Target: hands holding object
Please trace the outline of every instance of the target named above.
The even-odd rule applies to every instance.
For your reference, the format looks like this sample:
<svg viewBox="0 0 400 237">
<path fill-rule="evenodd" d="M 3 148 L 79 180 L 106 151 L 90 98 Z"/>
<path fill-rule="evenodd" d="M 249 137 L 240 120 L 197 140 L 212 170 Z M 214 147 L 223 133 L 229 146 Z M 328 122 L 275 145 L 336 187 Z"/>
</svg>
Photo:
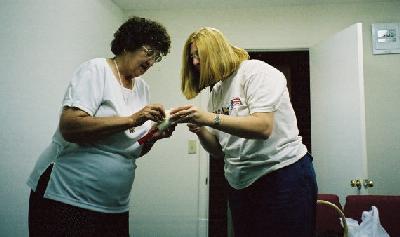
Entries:
<svg viewBox="0 0 400 237">
<path fill-rule="evenodd" d="M 169 110 L 166 110 L 164 119 L 160 122 L 155 124 L 151 129 L 145 136 L 138 140 L 138 143 L 141 145 L 148 141 L 152 140 L 154 142 L 159 139 L 170 137 L 175 129 L 176 125 L 177 125 L 174 121 L 170 119 L 170 114 Z"/>
<path fill-rule="evenodd" d="M 178 123 L 187 123 L 190 132 L 196 133 L 200 131 L 201 126 L 206 124 L 208 118 L 213 116 L 212 114 L 201 110 L 195 106 L 189 105 L 185 105 L 187 106 L 182 106 L 165 111 L 165 116 L 163 120 L 159 122 L 143 137 L 138 140 L 139 144 L 143 144 L 148 141 L 152 140 L 154 141 L 163 138 L 170 137 L 175 128 Z"/>
</svg>

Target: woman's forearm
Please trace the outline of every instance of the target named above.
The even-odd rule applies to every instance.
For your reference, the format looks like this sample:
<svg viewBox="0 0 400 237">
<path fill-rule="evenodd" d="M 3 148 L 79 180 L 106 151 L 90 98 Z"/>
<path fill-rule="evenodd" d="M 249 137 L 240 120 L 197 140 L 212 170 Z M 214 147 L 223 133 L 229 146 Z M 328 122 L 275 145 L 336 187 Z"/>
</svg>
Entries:
<svg viewBox="0 0 400 237">
<path fill-rule="evenodd" d="M 171 118 L 180 123 L 191 123 L 200 126 L 208 126 L 213 128 L 242 138 L 257 139 L 268 139 L 272 132 L 274 124 L 274 112 L 256 112 L 246 116 L 233 116 L 202 111 L 195 106 L 187 105 L 176 108 L 171 111 Z"/>
<path fill-rule="evenodd" d="M 206 125 L 218 130 L 240 137 L 244 138 L 255 139 L 268 139 L 272 132 L 273 126 L 273 113 L 255 113 L 251 115 L 242 117 L 235 117 L 227 115 L 219 114 L 209 113 L 204 121 L 202 125 Z"/>
<path fill-rule="evenodd" d="M 59 128 L 61 133 L 65 140 L 75 143 L 83 143 L 92 142 L 100 139 L 112 134 L 126 130 L 132 127 L 134 122 L 131 117 L 93 117 L 89 115 L 83 111 L 76 108 L 65 108 L 62 113 L 59 124 Z"/>
</svg>

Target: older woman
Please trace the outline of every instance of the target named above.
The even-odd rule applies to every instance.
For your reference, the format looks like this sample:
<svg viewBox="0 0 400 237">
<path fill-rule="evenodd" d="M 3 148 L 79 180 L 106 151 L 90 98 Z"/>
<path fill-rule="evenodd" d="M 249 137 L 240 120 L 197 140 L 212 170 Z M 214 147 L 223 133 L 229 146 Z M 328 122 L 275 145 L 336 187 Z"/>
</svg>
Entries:
<svg viewBox="0 0 400 237">
<path fill-rule="evenodd" d="M 128 214 L 130 194 L 135 174 L 135 159 L 145 154 L 158 139 L 170 136 L 175 127 L 171 126 L 167 130 L 155 132 L 156 128 L 151 122 L 161 122 L 165 116 L 164 107 L 159 104 L 149 104 L 149 87 L 140 76 L 169 52 L 170 38 L 166 30 L 161 24 L 144 18 L 132 17 L 119 27 L 111 44 L 111 50 L 116 57 L 110 58 L 95 58 L 81 64 L 75 72 L 64 96 L 59 124 L 50 144 L 40 156 L 28 182 L 31 189 L 29 208 L 29 231 L 31 236 L 129 236 Z"/>
<path fill-rule="evenodd" d="M 290 101 L 285 77 L 281 72 L 264 62 L 249 59 L 248 52 L 230 44 L 218 29 L 206 27 L 192 33 L 188 38 L 184 47 L 182 74 L 182 92 L 189 99 L 195 97 L 203 88 L 212 87 L 211 95 L 207 112 L 191 105 L 183 106 L 171 111 L 171 117 L 178 122 L 187 122 L 190 130 L 196 134 L 204 148 L 215 157 L 223 157 L 225 162 L 224 170 L 226 178 L 230 185 L 229 200 L 233 223 L 235 237 L 262 237 L 266 236 L 283 237 L 310 237 L 314 235 L 314 228 L 317 188 L 315 174 L 312 163 L 312 158 L 303 144 L 297 126 L 296 117 Z"/>
</svg>

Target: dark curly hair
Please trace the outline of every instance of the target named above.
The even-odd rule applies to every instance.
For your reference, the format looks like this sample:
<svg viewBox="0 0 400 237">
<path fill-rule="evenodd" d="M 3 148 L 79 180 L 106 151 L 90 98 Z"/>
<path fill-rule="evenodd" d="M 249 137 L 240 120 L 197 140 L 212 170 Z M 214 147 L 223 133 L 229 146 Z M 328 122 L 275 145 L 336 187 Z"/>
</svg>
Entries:
<svg viewBox="0 0 400 237">
<path fill-rule="evenodd" d="M 167 32 L 164 26 L 157 22 L 144 18 L 133 16 L 120 26 L 118 30 L 114 34 L 114 38 L 111 43 L 111 51 L 116 55 L 120 55 L 124 50 L 129 51 L 134 51 L 138 49 L 144 45 L 148 45 L 157 50 L 164 56 L 169 52 L 170 44 L 171 43 L 169 34 Z"/>
</svg>

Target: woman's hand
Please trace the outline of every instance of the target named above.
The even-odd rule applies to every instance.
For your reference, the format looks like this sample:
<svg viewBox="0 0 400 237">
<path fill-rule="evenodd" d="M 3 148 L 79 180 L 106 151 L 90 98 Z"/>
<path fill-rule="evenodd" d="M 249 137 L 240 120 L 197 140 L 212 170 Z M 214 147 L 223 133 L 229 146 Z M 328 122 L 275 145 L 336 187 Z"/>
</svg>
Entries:
<svg viewBox="0 0 400 237">
<path fill-rule="evenodd" d="M 157 140 L 165 138 L 168 138 L 172 136 L 172 134 L 175 130 L 177 124 L 176 123 L 172 123 L 165 129 L 161 131 L 156 131 L 153 136 L 153 139 Z M 157 129 L 157 128 L 158 127 L 154 128 Z"/>
<path fill-rule="evenodd" d="M 173 131 L 175 131 L 176 124 L 173 124 L 171 125 L 167 128 L 161 131 L 157 129 L 157 124 L 155 124 L 149 131 L 146 136 L 142 138 L 144 143 L 143 144 L 142 152 L 140 156 L 142 156 L 150 151 L 155 142 L 160 139 L 167 138 L 171 136 L 172 136 Z M 141 142 L 142 141 L 139 141 L 139 145 Z M 146 137 L 149 136 L 148 138 Z"/>
<path fill-rule="evenodd" d="M 189 123 L 194 124 L 200 126 L 209 124 L 212 119 L 212 113 L 206 112 L 201 110 L 197 107 L 192 105 L 185 105 L 187 106 L 183 106 L 173 109 L 170 113 L 171 117 L 170 119 L 174 121 L 176 123 Z"/>
<path fill-rule="evenodd" d="M 202 127 L 192 123 L 187 123 L 187 125 L 189 129 L 190 132 L 197 134 L 200 132 L 201 128 Z"/>
<path fill-rule="evenodd" d="M 132 118 L 133 122 L 132 127 L 140 126 L 144 123 L 149 120 L 153 121 L 157 123 L 162 121 L 165 117 L 165 111 L 162 105 L 158 104 L 149 104 L 144 107 L 139 111 L 135 113 L 130 116 Z"/>
</svg>

